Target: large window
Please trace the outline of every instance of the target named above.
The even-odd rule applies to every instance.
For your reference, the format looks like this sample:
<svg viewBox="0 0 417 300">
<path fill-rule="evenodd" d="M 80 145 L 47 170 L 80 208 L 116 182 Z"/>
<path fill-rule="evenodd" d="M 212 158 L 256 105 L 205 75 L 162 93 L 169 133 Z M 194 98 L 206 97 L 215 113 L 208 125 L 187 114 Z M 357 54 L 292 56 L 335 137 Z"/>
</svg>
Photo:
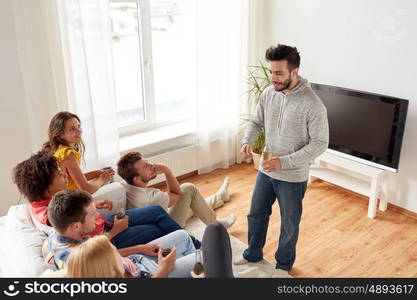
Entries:
<svg viewBox="0 0 417 300">
<path fill-rule="evenodd" d="M 118 122 L 121 133 L 146 130 L 191 119 L 195 114 L 196 74 L 196 57 L 195 12 L 193 0 L 111 0 L 110 7 L 116 95 L 116 103 L 118 114 Z"/>
</svg>

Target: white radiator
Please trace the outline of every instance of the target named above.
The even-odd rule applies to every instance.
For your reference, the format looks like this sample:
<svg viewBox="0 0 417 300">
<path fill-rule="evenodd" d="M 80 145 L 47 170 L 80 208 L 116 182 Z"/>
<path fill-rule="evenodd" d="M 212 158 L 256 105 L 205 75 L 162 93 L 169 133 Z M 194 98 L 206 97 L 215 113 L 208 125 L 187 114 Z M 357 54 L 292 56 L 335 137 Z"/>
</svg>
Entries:
<svg viewBox="0 0 417 300">
<path fill-rule="evenodd" d="M 158 163 L 163 164 L 168 166 L 176 177 L 192 172 L 198 169 L 198 150 L 196 145 L 192 145 L 194 146 L 190 146 L 178 149 L 165 153 L 150 157 L 145 157 L 149 162 L 154 163 Z M 160 174 L 153 180 L 148 184 L 152 185 L 160 182 L 165 180 L 164 174 Z"/>
</svg>

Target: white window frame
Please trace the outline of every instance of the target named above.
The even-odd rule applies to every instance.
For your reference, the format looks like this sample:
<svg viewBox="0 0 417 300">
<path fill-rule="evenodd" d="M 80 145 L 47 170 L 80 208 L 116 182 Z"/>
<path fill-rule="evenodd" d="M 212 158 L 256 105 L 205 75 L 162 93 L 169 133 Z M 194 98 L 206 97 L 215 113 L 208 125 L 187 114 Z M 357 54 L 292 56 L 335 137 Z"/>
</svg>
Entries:
<svg viewBox="0 0 417 300">
<path fill-rule="evenodd" d="M 118 128 L 119 132 L 119 136 L 126 136 L 151 130 L 157 128 L 187 121 L 194 119 L 192 116 L 181 116 L 175 117 L 162 121 L 157 121 L 156 118 L 155 104 L 154 81 L 152 51 L 152 38 L 151 23 L 150 0 L 110 0 L 109 3 L 135 3 L 138 5 L 139 35 L 139 43 L 140 59 L 142 68 L 137 70 L 142 73 L 142 85 L 144 109 L 144 121 L 139 121 L 135 124 L 123 126 Z"/>
</svg>

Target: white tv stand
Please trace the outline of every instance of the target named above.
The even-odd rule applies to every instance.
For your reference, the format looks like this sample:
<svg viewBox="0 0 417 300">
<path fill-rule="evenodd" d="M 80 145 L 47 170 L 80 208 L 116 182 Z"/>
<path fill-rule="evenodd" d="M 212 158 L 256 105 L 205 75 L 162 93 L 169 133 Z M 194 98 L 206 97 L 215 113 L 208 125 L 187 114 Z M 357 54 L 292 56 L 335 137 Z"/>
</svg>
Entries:
<svg viewBox="0 0 417 300">
<path fill-rule="evenodd" d="M 314 164 L 310 168 L 310 173 L 309 182 L 311 182 L 311 177 L 318 178 L 328 182 L 369 197 L 368 212 L 368 217 L 373 219 L 376 215 L 377 203 L 378 198 L 380 199 L 379 210 L 384 211 L 387 209 L 386 189 L 386 183 L 388 171 L 335 155 L 328 152 L 325 152 L 315 160 Z"/>
</svg>

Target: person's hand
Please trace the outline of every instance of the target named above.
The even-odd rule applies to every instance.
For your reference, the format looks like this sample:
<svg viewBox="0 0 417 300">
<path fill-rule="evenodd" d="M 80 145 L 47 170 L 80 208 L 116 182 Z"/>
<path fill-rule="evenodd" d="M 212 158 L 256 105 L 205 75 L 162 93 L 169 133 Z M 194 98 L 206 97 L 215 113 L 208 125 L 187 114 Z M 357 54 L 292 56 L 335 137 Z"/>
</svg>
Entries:
<svg viewBox="0 0 417 300">
<path fill-rule="evenodd" d="M 163 273 L 167 274 L 171 272 L 174 268 L 175 266 L 176 256 L 176 252 L 175 245 L 171 250 L 171 251 L 167 256 L 163 257 L 162 252 L 162 248 L 159 249 L 158 256 L 158 266 L 159 266 L 158 270 Z"/>
<path fill-rule="evenodd" d="M 120 219 L 119 220 L 115 214 L 114 219 L 113 226 L 111 230 L 113 231 L 114 235 L 114 236 L 123 231 L 127 229 L 128 227 L 128 216 L 126 215 L 122 218 Z"/>
<path fill-rule="evenodd" d="M 252 150 L 251 146 L 248 144 L 246 143 L 242 145 L 240 150 L 240 154 L 243 160 L 247 161 L 247 160 L 251 159 L 252 155 L 252 153 L 251 155 Z"/>
<path fill-rule="evenodd" d="M 112 174 L 114 176 L 116 172 L 115 171 L 112 167 L 105 167 L 100 170 L 103 172 L 108 172 Z"/>
<path fill-rule="evenodd" d="M 158 256 L 159 249 L 161 248 L 158 244 L 154 243 L 146 243 L 148 244 L 141 245 L 140 252 L 145 255 L 152 256 Z"/>
<path fill-rule="evenodd" d="M 281 164 L 279 158 L 275 157 L 274 156 L 271 160 L 265 161 L 262 162 L 262 167 L 263 171 L 267 172 L 267 173 L 276 171 L 281 169 Z"/>
<path fill-rule="evenodd" d="M 191 277 L 196 278 L 205 278 L 205 274 L 203 273 L 202 273 L 198 275 L 195 274 L 194 271 L 192 271 L 190 272 L 191 276 Z"/>
<path fill-rule="evenodd" d="M 95 200 L 94 203 L 96 209 L 106 209 L 110 211 L 112 210 L 113 206 L 113 205 L 112 201 L 108 200 Z"/>
<path fill-rule="evenodd" d="M 156 175 L 165 173 L 165 172 L 170 169 L 165 165 L 161 164 L 154 164 L 154 171 Z"/>
<path fill-rule="evenodd" d="M 105 182 L 107 182 L 112 179 L 114 171 L 108 170 L 104 170 L 99 176 L 99 178 L 103 180 Z"/>
</svg>

